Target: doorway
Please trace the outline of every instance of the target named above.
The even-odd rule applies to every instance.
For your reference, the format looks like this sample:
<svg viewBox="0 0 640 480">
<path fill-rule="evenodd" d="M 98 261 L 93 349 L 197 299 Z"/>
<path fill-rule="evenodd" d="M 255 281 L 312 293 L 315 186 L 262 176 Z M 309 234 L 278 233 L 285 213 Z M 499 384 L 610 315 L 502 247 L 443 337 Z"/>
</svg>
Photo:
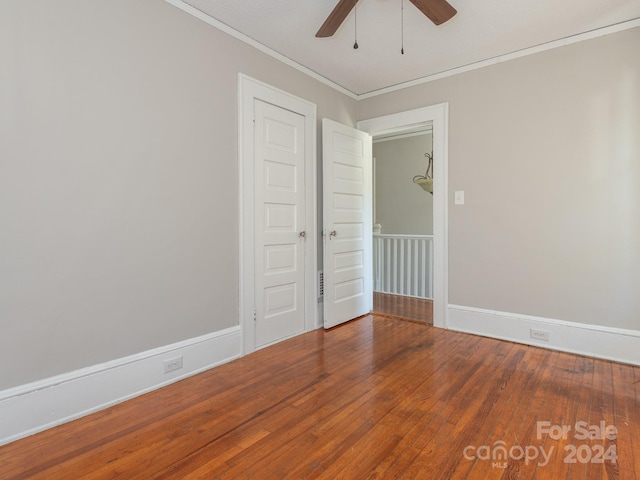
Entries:
<svg viewBox="0 0 640 480">
<path fill-rule="evenodd" d="M 448 181 L 448 103 L 436 105 L 360 121 L 357 125 L 359 129 L 368 133 L 375 137 L 384 134 L 391 134 L 409 131 L 422 125 L 426 126 L 431 123 L 433 130 L 433 170 L 438 173 L 434 175 L 433 188 L 433 326 L 447 328 L 448 283 L 447 216 Z"/>
<path fill-rule="evenodd" d="M 433 143 L 432 134 L 432 124 L 428 123 L 407 131 L 376 135 L 373 139 L 373 312 L 380 315 L 397 317 L 431 325 L 433 321 L 433 197 L 428 178 L 433 179 L 432 158 Z"/>
</svg>

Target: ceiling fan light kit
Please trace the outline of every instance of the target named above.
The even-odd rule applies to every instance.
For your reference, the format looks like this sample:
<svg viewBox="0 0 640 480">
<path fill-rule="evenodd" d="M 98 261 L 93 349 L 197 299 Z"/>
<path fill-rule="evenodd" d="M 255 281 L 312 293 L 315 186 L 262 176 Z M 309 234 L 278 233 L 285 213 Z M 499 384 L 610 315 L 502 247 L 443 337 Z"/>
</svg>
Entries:
<svg viewBox="0 0 640 480">
<path fill-rule="evenodd" d="M 416 7 L 436 25 L 440 25 L 453 17 L 457 12 L 455 8 L 445 0 L 410 0 L 412 4 Z M 349 14 L 355 7 L 359 0 L 339 0 L 337 4 L 329 15 L 316 34 L 317 38 L 325 38 L 334 35 Z"/>
</svg>

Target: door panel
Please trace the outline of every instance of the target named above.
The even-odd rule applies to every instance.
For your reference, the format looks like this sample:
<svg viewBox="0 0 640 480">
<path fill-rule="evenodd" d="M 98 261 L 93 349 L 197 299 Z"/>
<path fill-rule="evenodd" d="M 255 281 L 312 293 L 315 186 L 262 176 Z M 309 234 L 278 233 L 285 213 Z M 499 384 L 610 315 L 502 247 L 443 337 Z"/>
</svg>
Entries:
<svg viewBox="0 0 640 480">
<path fill-rule="evenodd" d="M 373 306 L 372 293 L 372 177 L 371 138 L 368 134 L 323 118 L 324 218 L 324 280 L 325 284 L 324 313 L 324 328 L 329 328 L 370 312 Z"/>
<path fill-rule="evenodd" d="M 256 186 L 255 191 L 255 273 L 255 323 L 256 349 L 304 331 L 305 308 L 304 301 L 305 284 L 304 279 L 305 237 L 299 235 L 305 229 L 305 201 L 304 184 L 305 178 L 304 117 L 279 107 L 255 99 L 254 110 L 255 114 L 254 149 Z"/>
</svg>

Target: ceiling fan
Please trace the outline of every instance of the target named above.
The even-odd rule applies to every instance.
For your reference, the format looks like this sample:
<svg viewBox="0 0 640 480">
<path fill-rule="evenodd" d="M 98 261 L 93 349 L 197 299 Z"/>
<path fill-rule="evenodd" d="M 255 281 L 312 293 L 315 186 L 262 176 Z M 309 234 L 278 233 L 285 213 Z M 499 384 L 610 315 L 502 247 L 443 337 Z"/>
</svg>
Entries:
<svg viewBox="0 0 640 480">
<path fill-rule="evenodd" d="M 445 0 L 409 0 L 436 25 L 439 25 L 447 21 L 457 13 L 456 9 Z M 339 0 L 336 6 L 327 18 L 316 34 L 315 37 L 329 37 L 333 35 L 344 21 L 348 15 L 355 6 L 358 0 Z"/>
</svg>

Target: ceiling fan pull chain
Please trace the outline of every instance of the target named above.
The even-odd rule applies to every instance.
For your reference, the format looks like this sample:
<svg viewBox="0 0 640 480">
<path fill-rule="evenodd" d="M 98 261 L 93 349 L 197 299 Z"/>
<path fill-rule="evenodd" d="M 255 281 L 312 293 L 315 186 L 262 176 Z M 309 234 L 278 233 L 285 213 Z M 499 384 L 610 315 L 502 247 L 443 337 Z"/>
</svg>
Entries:
<svg viewBox="0 0 640 480">
<path fill-rule="evenodd" d="M 353 48 L 358 50 L 359 46 L 357 42 L 357 5 L 354 5 L 354 43 Z"/>
<path fill-rule="evenodd" d="M 401 54 L 404 55 L 404 0 L 401 0 Z"/>
</svg>

